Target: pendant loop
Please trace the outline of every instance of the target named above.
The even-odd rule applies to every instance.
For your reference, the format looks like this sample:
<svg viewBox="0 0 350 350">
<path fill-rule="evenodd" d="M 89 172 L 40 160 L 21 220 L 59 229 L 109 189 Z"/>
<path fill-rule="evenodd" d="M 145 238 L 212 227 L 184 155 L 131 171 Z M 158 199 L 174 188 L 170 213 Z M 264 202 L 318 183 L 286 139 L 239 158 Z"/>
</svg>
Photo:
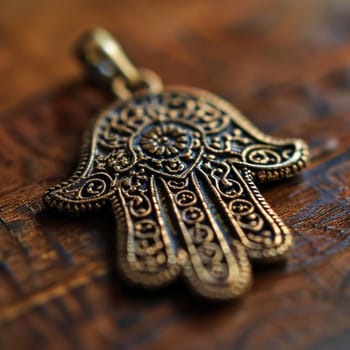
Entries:
<svg viewBox="0 0 350 350">
<path fill-rule="evenodd" d="M 163 90 L 163 85 L 161 80 L 157 74 L 150 70 L 146 69 L 140 69 L 139 74 L 140 72 L 140 79 L 137 86 L 138 89 L 144 88 L 148 89 L 151 93 L 159 93 Z M 120 99 L 125 100 L 131 97 L 134 91 L 128 85 L 126 80 L 120 77 L 115 77 L 112 81 L 111 85 L 113 93 Z"/>
<path fill-rule="evenodd" d="M 96 77 L 107 81 L 111 86 L 113 91 L 117 96 L 125 99 L 125 97 L 131 95 L 131 91 L 143 86 L 148 87 L 152 92 L 156 92 L 160 91 L 162 86 L 160 78 L 154 73 L 147 70 L 138 70 L 132 62 L 128 58 L 118 41 L 107 31 L 101 28 L 97 28 L 84 34 L 78 43 L 77 48 L 78 56 L 91 73 Z"/>
</svg>

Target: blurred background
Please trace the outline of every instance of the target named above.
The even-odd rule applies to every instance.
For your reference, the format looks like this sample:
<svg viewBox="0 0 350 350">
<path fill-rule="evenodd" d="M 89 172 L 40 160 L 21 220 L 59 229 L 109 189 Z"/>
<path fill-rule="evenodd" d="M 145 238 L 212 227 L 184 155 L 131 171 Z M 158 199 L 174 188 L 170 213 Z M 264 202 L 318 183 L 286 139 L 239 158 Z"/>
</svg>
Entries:
<svg viewBox="0 0 350 350">
<path fill-rule="evenodd" d="M 329 61 L 341 65 L 349 64 L 349 56 L 344 54 L 349 46 L 350 24 L 350 5 L 348 0 L 250 0 L 246 1 L 214 0 L 179 0 L 175 1 L 153 0 L 130 0 L 126 1 L 106 0 L 99 1 L 87 0 L 0 0 L 0 77 L 7 87 L 2 89 L 0 97 L 0 111 L 14 105 L 26 97 L 50 88 L 77 75 L 77 66 L 71 55 L 72 46 L 82 31 L 98 26 L 105 27 L 117 35 L 126 51 L 139 66 L 150 67 L 159 73 L 166 83 L 180 83 L 204 86 L 214 91 L 240 95 L 247 95 L 267 84 L 277 84 L 300 79 L 316 79 Z"/>
<path fill-rule="evenodd" d="M 178 0 L 0 0 L 0 346 L 0 350 L 131 349 L 290 349 L 350 349 L 350 183 L 350 0 Z M 161 76 L 165 84 L 183 84 L 205 88 L 229 100 L 263 130 L 276 136 L 295 136 L 305 139 L 310 146 L 312 158 L 310 166 L 297 178 L 262 188 L 264 196 L 292 229 L 295 239 L 295 246 L 285 266 L 256 269 L 253 289 L 241 301 L 215 306 L 193 298 L 183 284 L 178 283 L 160 292 L 146 293 L 125 288 L 115 272 L 114 221 L 108 214 L 72 219 L 51 215 L 43 208 L 41 198 L 44 190 L 68 176 L 74 168 L 78 157 L 81 133 L 96 112 L 108 104 L 112 99 L 97 87 L 84 83 L 82 71 L 74 57 L 72 48 L 81 33 L 96 26 L 104 27 L 116 35 L 127 53 L 137 66 L 151 68 Z"/>
</svg>

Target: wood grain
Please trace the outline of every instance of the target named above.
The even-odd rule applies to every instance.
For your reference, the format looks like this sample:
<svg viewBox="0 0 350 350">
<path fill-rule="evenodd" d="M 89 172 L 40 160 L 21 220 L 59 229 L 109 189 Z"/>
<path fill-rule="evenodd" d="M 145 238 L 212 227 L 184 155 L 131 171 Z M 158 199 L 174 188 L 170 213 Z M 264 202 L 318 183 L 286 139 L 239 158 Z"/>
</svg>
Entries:
<svg viewBox="0 0 350 350">
<path fill-rule="evenodd" d="M 173 1 L 104 1 L 60 0 L 45 1 L 3 0 L 0 5 L 0 284 L 0 349 L 6 349 L 266 349 L 348 349 L 350 345 L 350 76 L 350 5 L 347 0 L 325 0 Z M 108 213 L 69 219 L 47 211 L 41 201 L 42 191 L 71 174 L 77 159 L 82 131 L 93 115 L 111 101 L 111 97 L 82 79 L 71 53 L 71 45 L 83 30 L 98 25 L 104 26 L 116 33 L 126 50 L 138 65 L 152 68 L 162 76 L 165 83 L 181 83 L 206 88 L 230 100 L 263 130 L 277 136 L 303 137 L 310 144 L 312 159 L 310 166 L 297 178 L 264 187 L 263 194 L 294 232 L 296 244 L 286 265 L 256 269 L 254 286 L 247 296 L 236 302 L 222 304 L 209 304 L 192 297 L 181 281 L 159 292 L 148 293 L 125 286 L 114 270 L 114 223 Z"/>
</svg>

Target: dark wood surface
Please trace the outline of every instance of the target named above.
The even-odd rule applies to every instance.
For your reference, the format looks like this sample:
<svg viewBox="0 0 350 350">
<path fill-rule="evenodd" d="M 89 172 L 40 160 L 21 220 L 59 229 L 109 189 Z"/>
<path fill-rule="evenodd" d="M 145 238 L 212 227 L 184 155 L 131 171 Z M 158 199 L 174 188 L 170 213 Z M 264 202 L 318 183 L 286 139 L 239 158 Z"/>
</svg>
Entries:
<svg viewBox="0 0 350 350">
<path fill-rule="evenodd" d="M 92 349 L 350 349 L 350 65 L 350 4 L 348 0 L 282 0 L 210 1 L 196 0 L 158 1 L 1 0 L 0 8 L 0 349 Z M 152 68 L 162 76 L 165 83 L 180 83 L 206 88 L 230 100 L 263 130 L 277 136 L 295 136 L 304 138 L 311 147 L 312 163 L 298 178 L 263 187 L 263 194 L 294 232 L 296 242 L 286 266 L 256 269 L 254 285 L 250 293 L 238 301 L 221 305 L 196 300 L 180 282 L 159 292 L 149 293 L 125 287 L 114 270 L 114 225 L 112 217 L 106 213 L 74 219 L 63 218 L 44 209 L 41 199 L 42 191 L 71 174 L 77 159 L 82 130 L 94 114 L 111 101 L 111 97 L 83 80 L 71 53 L 73 43 L 82 31 L 98 24 L 116 33 L 126 50 L 138 65 Z"/>
</svg>

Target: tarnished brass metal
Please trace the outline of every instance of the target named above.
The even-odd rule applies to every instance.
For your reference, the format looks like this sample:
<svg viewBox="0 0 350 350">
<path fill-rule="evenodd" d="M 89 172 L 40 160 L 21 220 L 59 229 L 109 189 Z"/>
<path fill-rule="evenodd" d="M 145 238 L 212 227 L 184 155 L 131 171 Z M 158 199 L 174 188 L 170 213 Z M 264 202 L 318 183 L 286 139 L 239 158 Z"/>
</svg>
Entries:
<svg viewBox="0 0 350 350">
<path fill-rule="evenodd" d="M 77 45 L 77 54 L 84 66 L 88 71 L 88 73 L 101 80 L 105 80 L 109 84 L 111 89 L 118 99 L 126 99 L 131 97 L 134 90 L 143 87 L 147 87 L 150 92 L 156 93 L 162 91 L 162 83 L 158 75 L 148 69 L 137 69 L 127 56 L 118 41 L 114 39 L 112 35 L 104 29 L 99 28 L 83 34 Z"/>
<path fill-rule="evenodd" d="M 152 71 L 147 69 L 140 69 L 140 75 L 138 84 L 136 88 L 144 87 L 150 92 L 155 93 L 162 92 L 163 88 L 162 82 L 158 75 Z M 132 97 L 133 92 L 128 85 L 126 80 L 121 77 L 117 77 L 112 79 L 111 86 L 112 91 L 118 99 L 124 100 Z"/>
<path fill-rule="evenodd" d="M 305 166 L 308 160 L 308 149 L 305 143 L 298 139 L 278 139 L 265 135 L 255 127 L 230 104 L 209 92 L 193 88 L 174 86 L 156 92 L 146 86 L 143 90 L 135 92 L 122 83 L 129 98 L 117 102 L 102 112 L 84 138 L 80 165 L 70 179 L 52 188 L 44 194 L 44 202 L 51 207 L 67 213 L 78 214 L 111 205 L 116 218 L 117 230 L 118 267 L 126 279 L 144 287 L 158 287 L 173 281 L 180 275 L 184 276 L 195 292 L 209 299 L 229 299 L 239 296 L 247 290 L 252 281 L 250 260 L 264 263 L 284 259 L 292 245 L 291 232 L 267 203 L 257 188 L 256 183 L 276 180 L 292 176 Z M 110 80 L 123 79 L 127 83 L 127 73 L 110 75 Z M 138 72 L 134 75 L 140 79 L 143 73 Z"/>
<path fill-rule="evenodd" d="M 101 28 L 98 28 L 83 34 L 77 46 L 77 52 L 79 57 L 87 68 L 96 72 L 96 74 L 106 78 L 106 79 L 111 80 L 115 77 L 120 76 L 126 80 L 129 85 L 137 85 L 141 78 L 140 73 L 128 58 L 120 45 L 109 32 Z"/>
</svg>

